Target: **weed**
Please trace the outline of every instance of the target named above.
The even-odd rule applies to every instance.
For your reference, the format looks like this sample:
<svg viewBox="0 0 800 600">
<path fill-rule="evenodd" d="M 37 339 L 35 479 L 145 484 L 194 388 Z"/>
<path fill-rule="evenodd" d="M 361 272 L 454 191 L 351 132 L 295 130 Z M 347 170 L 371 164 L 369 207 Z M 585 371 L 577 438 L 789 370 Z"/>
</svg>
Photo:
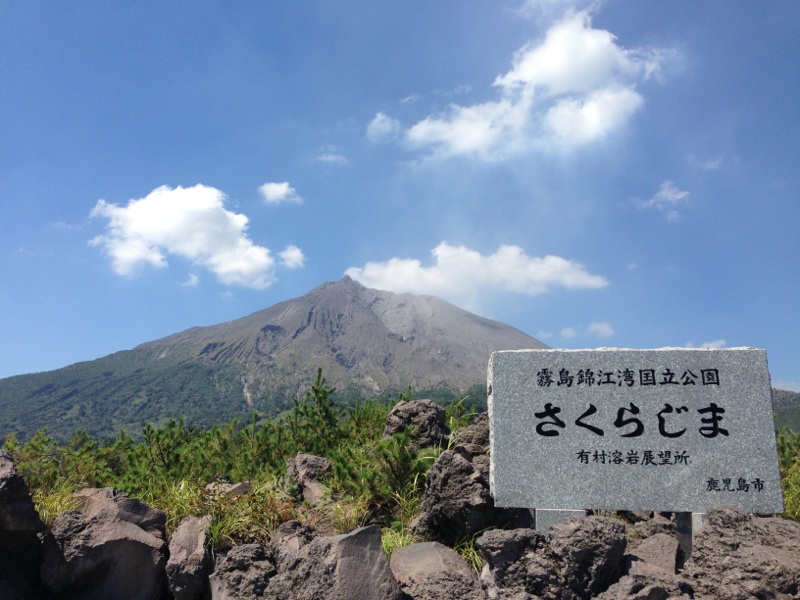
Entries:
<svg viewBox="0 0 800 600">
<path fill-rule="evenodd" d="M 470 536 L 468 536 L 460 540 L 455 544 L 454 549 L 479 576 L 485 563 L 478 553 L 475 547 L 475 540 L 484 532 L 482 531 Z"/>
<path fill-rule="evenodd" d="M 410 545 L 418 541 L 412 533 L 405 527 L 390 527 L 382 529 L 382 543 L 383 549 L 387 556 L 387 559 L 391 559 L 392 554 L 396 549 Z"/>
</svg>

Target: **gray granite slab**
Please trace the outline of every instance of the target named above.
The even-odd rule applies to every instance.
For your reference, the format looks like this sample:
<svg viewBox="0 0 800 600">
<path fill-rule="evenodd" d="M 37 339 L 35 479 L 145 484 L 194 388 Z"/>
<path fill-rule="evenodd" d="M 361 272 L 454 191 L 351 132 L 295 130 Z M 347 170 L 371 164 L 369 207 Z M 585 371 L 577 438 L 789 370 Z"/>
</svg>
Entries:
<svg viewBox="0 0 800 600">
<path fill-rule="evenodd" d="M 528 350 L 495 352 L 490 359 L 488 376 L 491 447 L 490 483 L 496 506 L 556 509 L 588 509 L 705 512 L 709 505 L 730 504 L 752 513 L 783 512 L 766 351 L 752 348 L 708 349 L 667 348 L 654 350 L 607 349 L 587 350 Z"/>
</svg>

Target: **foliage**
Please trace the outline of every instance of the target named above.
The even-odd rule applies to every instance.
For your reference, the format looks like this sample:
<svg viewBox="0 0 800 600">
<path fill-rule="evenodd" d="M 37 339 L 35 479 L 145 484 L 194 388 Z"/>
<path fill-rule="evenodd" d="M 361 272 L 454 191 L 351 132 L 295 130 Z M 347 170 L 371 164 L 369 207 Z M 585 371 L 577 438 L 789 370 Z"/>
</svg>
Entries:
<svg viewBox="0 0 800 600">
<path fill-rule="evenodd" d="M 797 461 L 788 471 L 785 477 L 782 479 L 784 494 L 785 511 L 784 515 L 797 521 L 800 521 L 800 461 Z"/>
<path fill-rule="evenodd" d="M 148 421 L 155 427 L 163 426 L 172 418 L 182 418 L 187 425 L 203 429 L 235 420 L 246 423 L 254 409 L 263 418 L 275 418 L 294 409 L 299 384 L 303 389 L 312 382 L 306 377 L 294 377 L 301 368 L 293 364 L 276 363 L 277 371 L 267 374 L 261 369 L 232 360 L 212 360 L 210 353 L 190 354 L 187 349 L 163 354 L 163 350 L 147 345 L 138 348 L 116 353 L 94 361 L 82 362 L 49 372 L 21 375 L 0 379 L 0 433 L 14 432 L 20 440 L 29 440 L 37 430 L 47 425 L 50 436 L 65 443 L 77 429 L 83 428 L 96 440 L 112 437 L 122 428 L 138 441 L 141 430 Z M 345 408 L 353 405 L 364 393 L 355 385 L 343 385 L 330 396 L 337 407 Z M 415 391 L 409 399 L 429 398 L 444 406 L 458 398 L 457 392 L 444 388 Z M 486 385 L 474 385 L 468 392 L 467 403 L 486 408 Z M 384 405 L 391 403 L 403 390 L 386 389 L 377 400 Z M 459 383 L 460 390 L 468 382 Z M 248 384 L 245 394 L 244 381 Z"/>
<path fill-rule="evenodd" d="M 74 507 L 73 493 L 85 487 L 114 487 L 166 512 L 169 533 L 189 514 L 212 515 L 212 544 L 218 549 L 234 543 L 267 541 L 280 521 L 305 516 L 341 533 L 371 522 L 402 534 L 419 508 L 426 473 L 440 449 L 411 450 L 408 432 L 383 440 L 383 428 L 389 411 L 395 402 L 410 398 L 410 389 L 391 402 L 357 399 L 348 407 L 337 406 L 335 392 L 318 369 L 316 378 L 308 393 L 281 417 L 263 418 L 254 412 L 244 426 L 235 421 L 202 429 L 175 419 L 157 426 L 148 422 L 135 439 L 122 430 L 116 438 L 99 441 L 80 429 L 67 444 L 57 442 L 42 428 L 23 444 L 9 434 L 3 446 L 13 453 L 18 468 L 28 483 L 41 516 L 49 525 L 64 510 Z M 301 451 L 327 457 L 335 467 L 329 479 L 330 501 L 315 513 L 308 507 L 291 505 L 283 490 L 287 460 Z M 255 491 L 237 497 L 215 492 L 207 484 L 220 481 L 250 481 Z M 465 411 L 454 403 L 450 420 L 464 418 Z"/>
<path fill-rule="evenodd" d="M 333 399 L 335 388 L 328 386 L 322 374 L 322 369 L 318 369 L 316 379 L 302 401 L 296 402 L 288 421 L 291 436 L 298 446 L 308 453 L 324 456 L 329 450 L 338 445 L 342 431 L 340 425 L 342 413 L 340 409 L 335 406 Z"/>
<path fill-rule="evenodd" d="M 791 429 L 784 427 L 776 434 L 776 439 L 781 476 L 785 477 L 794 464 L 800 461 L 800 433 L 794 433 Z"/>
<path fill-rule="evenodd" d="M 60 513 L 75 506 L 72 494 L 84 487 L 116 487 L 166 513 L 169 532 L 187 515 L 212 515 L 212 547 L 219 549 L 235 543 L 266 542 L 279 522 L 298 517 L 327 529 L 344 533 L 371 522 L 381 526 L 386 553 L 415 541 L 408 528 L 419 510 L 427 473 L 442 448 L 412 449 L 409 430 L 384 440 L 382 428 L 394 403 L 413 397 L 410 388 L 391 401 L 356 398 L 348 407 L 337 404 L 336 393 L 319 370 L 309 392 L 282 416 L 267 418 L 253 412 L 243 425 L 236 421 L 202 428 L 177 420 L 145 425 L 135 438 L 122 431 L 115 439 L 97 440 L 85 430 L 78 430 L 66 443 L 56 441 L 45 428 L 37 431 L 24 443 L 9 433 L 3 446 L 13 454 L 18 468 L 30 486 L 40 516 L 50 525 Z M 320 507 L 292 504 L 283 489 L 287 460 L 302 451 L 329 458 L 334 468 L 325 482 L 331 494 Z M 776 436 L 787 517 L 800 520 L 800 435 L 784 427 Z M 446 408 L 447 424 L 452 431 L 470 424 L 478 406 L 467 397 L 453 398 Z M 224 481 L 250 481 L 253 492 L 232 497 L 207 484 Z M 462 541 L 457 548 L 475 568 L 481 567 L 471 539 Z"/>
<path fill-rule="evenodd" d="M 784 495 L 784 515 L 800 522 L 800 433 L 796 433 L 787 428 L 782 428 L 777 435 L 777 443 L 780 467 L 781 478 Z"/>
<path fill-rule="evenodd" d="M 382 531 L 382 543 L 383 549 L 389 559 L 391 559 L 392 554 L 396 549 L 413 544 L 418 541 L 408 529 L 402 528 L 388 528 Z"/>
<path fill-rule="evenodd" d="M 454 548 L 474 571 L 475 571 L 479 576 L 485 563 L 478 553 L 475 547 L 475 540 L 483 533 L 482 531 L 470 536 L 463 538 L 457 542 Z"/>
<path fill-rule="evenodd" d="M 477 412 L 475 405 L 469 402 L 469 397 L 465 396 L 454 400 L 446 407 L 446 423 L 451 432 L 470 425 Z"/>
</svg>

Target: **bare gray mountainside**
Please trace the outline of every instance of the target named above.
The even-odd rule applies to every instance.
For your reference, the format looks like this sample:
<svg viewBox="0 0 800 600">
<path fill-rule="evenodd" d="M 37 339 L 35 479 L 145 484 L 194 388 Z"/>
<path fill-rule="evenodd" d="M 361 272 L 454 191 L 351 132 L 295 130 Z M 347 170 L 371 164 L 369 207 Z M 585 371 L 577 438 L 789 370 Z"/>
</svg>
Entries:
<svg viewBox="0 0 800 600">
<path fill-rule="evenodd" d="M 352 384 L 374 394 L 390 388 L 425 388 L 448 387 L 464 389 L 484 378 L 490 353 L 500 348 L 545 348 L 544 344 L 509 326 L 469 313 L 433 296 L 416 296 L 369 289 L 347 277 L 337 282 L 325 283 L 299 298 L 283 302 L 239 320 L 210 327 L 196 328 L 139 346 L 139 350 L 152 352 L 157 360 L 197 360 L 209 363 L 238 363 L 244 365 L 248 383 L 257 385 L 289 370 L 307 372 L 309 368 L 322 367 L 329 381 L 340 388 Z"/>
<path fill-rule="evenodd" d="M 96 435 L 113 435 L 120 427 L 136 431 L 147 421 L 162 423 L 170 418 L 184 417 L 188 422 L 202 426 L 248 416 L 253 410 L 272 416 L 287 408 L 308 389 L 319 367 L 337 390 L 366 397 L 405 390 L 408 386 L 417 391 L 445 388 L 461 394 L 473 385 L 485 383 L 488 358 L 494 350 L 547 347 L 539 341 L 510 326 L 465 311 L 435 297 L 399 294 L 367 288 L 348 277 L 335 282 L 328 282 L 295 299 L 282 302 L 238 320 L 206 327 L 197 327 L 95 360 L 50 372 L 0 379 L 0 433 L 14 432 L 24 437 L 44 426 L 57 435 L 69 435 L 80 427 Z"/>
</svg>

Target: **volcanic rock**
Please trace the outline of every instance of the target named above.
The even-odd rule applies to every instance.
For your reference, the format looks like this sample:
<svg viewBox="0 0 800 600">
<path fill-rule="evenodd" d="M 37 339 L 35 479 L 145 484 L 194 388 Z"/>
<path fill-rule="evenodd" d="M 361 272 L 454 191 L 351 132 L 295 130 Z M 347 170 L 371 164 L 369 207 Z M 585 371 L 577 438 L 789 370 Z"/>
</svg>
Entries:
<svg viewBox="0 0 800 600">
<path fill-rule="evenodd" d="M 166 518 L 164 513 L 111 488 L 85 490 L 76 494 L 80 502 L 79 510 L 66 511 L 55 520 L 51 534 L 45 540 L 41 573 L 43 582 L 59 599 L 78 600 L 101 598 L 125 598 L 131 600 L 154 600 L 160 597 L 167 587 L 165 567 L 167 556 L 164 527 Z"/>
<path fill-rule="evenodd" d="M 390 437 L 396 434 L 409 430 L 410 434 L 409 449 L 416 450 L 432 446 L 441 446 L 446 444 L 450 432 L 446 425 L 446 416 L 445 411 L 442 407 L 427 399 L 412 401 L 401 401 L 393 407 L 387 418 L 384 431 L 384 437 Z"/>
</svg>

